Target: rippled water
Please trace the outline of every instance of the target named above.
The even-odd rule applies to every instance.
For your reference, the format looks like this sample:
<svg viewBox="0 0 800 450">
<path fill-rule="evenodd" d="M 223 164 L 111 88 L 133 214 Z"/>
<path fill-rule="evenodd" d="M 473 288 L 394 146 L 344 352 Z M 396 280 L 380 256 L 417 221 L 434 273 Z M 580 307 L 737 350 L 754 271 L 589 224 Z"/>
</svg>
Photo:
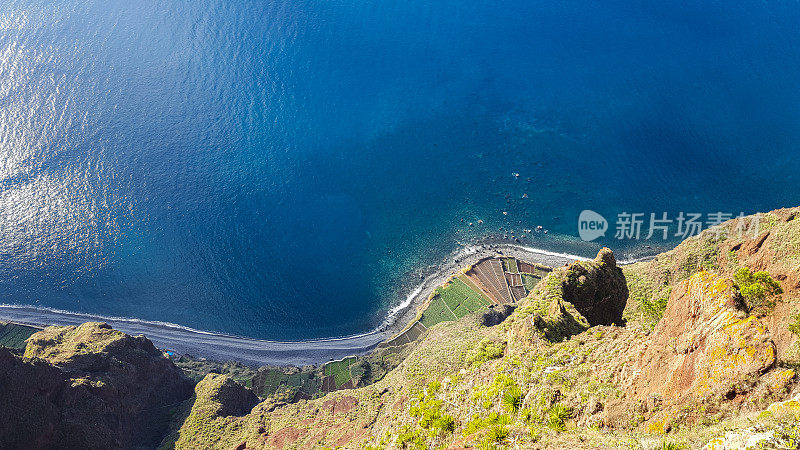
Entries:
<svg viewBox="0 0 800 450">
<path fill-rule="evenodd" d="M 688 4 L 612 2 L 316 1 L 0 1 L 0 301 L 177 323 L 197 328 L 274 339 L 296 339 L 352 334 L 370 330 L 411 287 L 402 282 L 471 239 L 542 225 L 552 232 L 529 244 L 557 250 L 576 232 L 575 220 L 580 210 L 592 209 L 612 217 L 620 211 L 756 211 L 800 204 L 797 186 L 799 129 L 800 9 L 794 2 L 695 2 Z M 630 247 L 606 238 L 601 244 Z"/>
</svg>

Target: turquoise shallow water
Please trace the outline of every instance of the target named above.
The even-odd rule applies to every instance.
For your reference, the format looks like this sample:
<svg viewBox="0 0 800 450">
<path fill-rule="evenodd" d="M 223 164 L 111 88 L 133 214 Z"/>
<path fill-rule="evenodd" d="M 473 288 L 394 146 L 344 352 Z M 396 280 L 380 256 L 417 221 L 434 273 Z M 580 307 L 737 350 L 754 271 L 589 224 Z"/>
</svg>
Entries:
<svg viewBox="0 0 800 450">
<path fill-rule="evenodd" d="M 0 0 L 0 301 L 170 322 L 202 329 L 272 339 L 296 339 L 346 335 L 373 330 L 412 287 L 416 274 L 466 243 L 542 226 L 550 232 L 521 239 L 523 244 L 590 255 L 598 247 L 577 242 L 577 214 L 584 209 L 596 210 L 613 222 L 619 212 L 752 212 L 800 204 L 797 182 L 800 121 L 798 5 L 788 2 L 700 2 L 678 6 L 621 2 L 395 2 L 217 1 L 127 2 Z M 645 243 L 608 238 L 598 241 L 621 252 L 640 250 Z"/>
</svg>

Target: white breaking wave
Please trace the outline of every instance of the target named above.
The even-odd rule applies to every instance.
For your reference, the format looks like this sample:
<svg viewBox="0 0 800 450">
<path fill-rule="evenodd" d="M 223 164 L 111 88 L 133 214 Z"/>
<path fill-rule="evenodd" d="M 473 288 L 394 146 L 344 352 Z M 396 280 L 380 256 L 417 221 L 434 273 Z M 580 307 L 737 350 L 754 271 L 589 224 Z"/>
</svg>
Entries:
<svg viewBox="0 0 800 450">
<path fill-rule="evenodd" d="M 368 332 L 346 336 L 303 340 L 299 341 L 274 341 L 203 330 L 168 322 L 126 317 L 106 316 L 97 314 L 77 312 L 33 305 L 0 304 L 0 314 L 13 320 L 24 321 L 23 319 L 38 317 L 40 321 L 45 318 L 78 321 L 95 321 L 137 325 L 144 328 L 166 330 L 185 334 L 204 335 L 210 337 L 221 337 L 267 344 L 287 345 L 305 343 L 330 343 L 351 341 L 355 342 L 362 338 L 382 334 L 393 319 L 413 305 L 415 300 L 422 294 L 425 288 L 438 278 L 449 277 L 459 269 L 452 270 L 454 266 L 450 262 L 445 267 L 430 274 L 415 287 L 403 300 L 388 311 L 386 318 L 381 325 Z M 509 248 L 531 254 L 577 261 L 586 261 L 592 259 L 582 256 L 517 245 L 503 244 L 496 248 Z M 484 246 L 466 246 L 452 253 L 449 260 L 460 260 L 487 250 Z M 652 257 L 642 257 L 623 260 L 618 264 L 628 264 L 649 259 Z M 41 326 L 46 320 L 35 324 Z M 444 273 L 446 270 L 453 273 Z"/>
<path fill-rule="evenodd" d="M 22 310 L 34 310 L 46 315 L 46 314 L 64 317 L 87 321 L 127 323 L 136 324 L 148 328 L 156 328 L 172 330 L 178 332 L 197 334 L 218 337 L 223 337 L 275 344 L 288 343 L 298 343 L 331 342 L 351 340 L 375 334 L 378 330 L 340 337 L 321 338 L 296 341 L 278 341 L 241 336 L 225 333 L 202 330 L 168 322 L 124 317 L 108 316 L 64 310 L 54 308 L 31 305 L 0 304 L 0 317 L 3 311 L 10 312 L 6 317 L 19 318 L 20 314 L 13 314 Z"/>
</svg>

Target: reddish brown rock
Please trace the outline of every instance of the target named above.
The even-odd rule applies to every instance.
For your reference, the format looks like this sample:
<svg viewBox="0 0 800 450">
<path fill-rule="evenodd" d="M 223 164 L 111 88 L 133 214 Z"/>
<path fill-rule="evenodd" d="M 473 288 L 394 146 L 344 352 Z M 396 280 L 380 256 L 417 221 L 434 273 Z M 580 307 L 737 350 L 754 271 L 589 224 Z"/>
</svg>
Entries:
<svg viewBox="0 0 800 450">
<path fill-rule="evenodd" d="M 755 316 L 748 316 L 743 310 L 730 281 L 708 272 L 700 272 L 677 286 L 670 299 L 663 317 L 656 327 L 649 345 L 641 360 L 641 372 L 635 383 L 638 398 L 654 394 L 666 399 L 702 398 L 711 394 L 724 394 L 743 380 L 765 373 L 775 362 L 775 347 L 766 326 Z"/>
</svg>

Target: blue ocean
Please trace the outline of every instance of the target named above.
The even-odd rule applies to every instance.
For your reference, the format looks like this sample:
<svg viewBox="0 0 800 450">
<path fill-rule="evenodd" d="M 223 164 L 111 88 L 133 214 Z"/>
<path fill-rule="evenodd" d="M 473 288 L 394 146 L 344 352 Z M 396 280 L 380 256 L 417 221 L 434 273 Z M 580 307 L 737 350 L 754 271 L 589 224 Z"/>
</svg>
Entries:
<svg viewBox="0 0 800 450">
<path fill-rule="evenodd" d="M 800 204 L 800 6 L 797 2 L 463 1 L 152 0 L 0 0 L 0 302 L 174 323 L 200 329 L 268 339 L 292 340 L 350 335 L 375 329 L 428 269 L 467 244 L 517 239 L 521 245 L 592 256 L 604 244 L 623 254 L 668 247 L 674 243 L 615 238 L 612 231 L 590 244 L 578 239 L 577 217 L 586 208 L 604 215 L 612 228 L 619 213 L 750 213 Z"/>
</svg>

